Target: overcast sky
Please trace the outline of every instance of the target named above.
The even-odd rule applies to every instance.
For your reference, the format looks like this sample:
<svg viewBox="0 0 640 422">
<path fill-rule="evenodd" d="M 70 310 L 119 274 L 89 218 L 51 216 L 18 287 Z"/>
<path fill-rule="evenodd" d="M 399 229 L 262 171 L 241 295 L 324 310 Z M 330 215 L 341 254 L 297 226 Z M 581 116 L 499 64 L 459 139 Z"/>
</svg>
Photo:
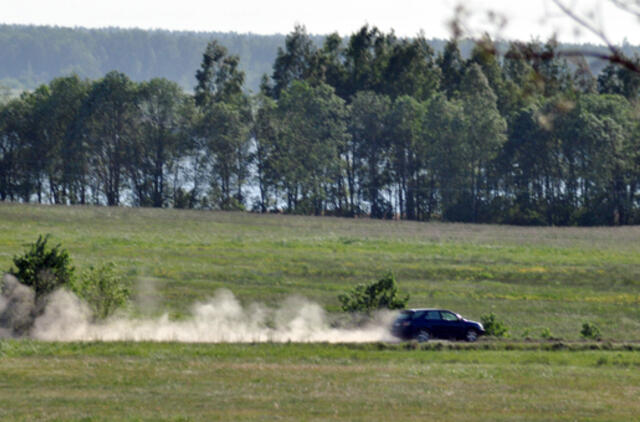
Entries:
<svg viewBox="0 0 640 422">
<path fill-rule="evenodd" d="M 495 37 L 526 40 L 534 38 L 547 39 L 554 31 L 562 41 L 595 42 L 597 38 L 585 32 L 576 36 L 573 22 L 562 14 L 551 0 L 466 0 L 462 2 L 457 0 L 316 0 L 311 2 L 299 0 L 49 0 L 0 0 L 0 23 L 7 23 L 91 27 L 116 27 L 177 30 L 250 32 L 260 34 L 289 33 L 296 23 L 304 24 L 310 33 L 323 34 L 337 31 L 342 35 L 349 35 L 367 22 L 387 31 L 393 28 L 400 36 L 412 36 L 423 29 L 426 37 L 448 38 L 451 33 L 449 25 L 457 5 L 462 3 L 470 13 L 467 26 L 472 36 L 486 30 Z M 613 6 L 609 0 L 564 0 L 583 15 L 595 11 L 612 42 L 619 43 L 625 39 L 634 44 L 640 44 L 640 22 Z M 506 27 L 500 30 L 486 18 L 489 10 L 497 11 L 508 19 Z"/>
</svg>

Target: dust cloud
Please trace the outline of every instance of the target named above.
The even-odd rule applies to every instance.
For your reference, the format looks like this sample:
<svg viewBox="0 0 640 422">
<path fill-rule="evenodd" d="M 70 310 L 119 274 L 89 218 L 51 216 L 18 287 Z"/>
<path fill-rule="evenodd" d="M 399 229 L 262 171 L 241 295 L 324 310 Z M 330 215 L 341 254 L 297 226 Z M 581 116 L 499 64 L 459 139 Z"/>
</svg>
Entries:
<svg viewBox="0 0 640 422">
<path fill-rule="evenodd" d="M 104 321 L 94 321 L 87 305 L 68 290 L 57 290 L 48 297 L 40 312 L 36 312 L 33 292 L 13 278 L 5 276 L 0 301 L 0 337 L 25 337 L 47 341 L 154 341 L 222 343 L 279 342 L 318 342 L 341 343 L 388 341 L 392 340 L 388 328 L 394 316 L 392 312 L 379 313 L 368 325 L 361 327 L 334 327 L 321 306 L 300 297 L 292 297 L 286 300 L 277 308 L 270 308 L 260 304 L 242 305 L 230 291 L 222 289 L 215 292 L 212 298 L 204 302 L 194 304 L 189 317 L 174 321 L 166 314 L 156 318 L 135 318 L 123 315 L 114 316 Z"/>
<path fill-rule="evenodd" d="M 12 275 L 5 274 L 0 282 L 0 338 L 21 336 L 28 332 L 35 319 L 36 309 L 35 294 L 32 289 L 22 284 Z"/>
</svg>

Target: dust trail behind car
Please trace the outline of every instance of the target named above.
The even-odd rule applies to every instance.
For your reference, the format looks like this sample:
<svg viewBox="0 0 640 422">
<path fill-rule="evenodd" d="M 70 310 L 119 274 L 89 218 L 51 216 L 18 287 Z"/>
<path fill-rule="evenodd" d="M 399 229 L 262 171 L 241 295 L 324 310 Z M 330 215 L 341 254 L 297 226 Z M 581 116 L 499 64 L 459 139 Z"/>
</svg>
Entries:
<svg viewBox="0 0 640 422">
<path fill-rule="evenodd" d="M 87 305 L 67 290 L 58 290 L 49 297 L 43 313 L 36 317 L 32 327 L 27 336 L 34 339 L 49 341 L 160 341 L 220 343 L 229 342 L 320 342 L 340 343 L 388 341 L 392 339 L 388 329 L 396 313 L 386 312 L 377 314 L 372 322 L 363 327 L 337 328 L 332 326 L 326 313 L 320 305 L 299 297 L 288 298 L 278 307 L 272 308 L 256 303 L 244 307 L 229 290 L 217 290 L 211 299 L 193 305 L 190 316 L 179 320 L 173 320 L 166 314 L 156 318 L 134 318 L 123 315 L 113 317 L 104 321 L 93 321 Z M 5 298 L 0 304 L 0 315 L 12 310 L 7 308 L 12 298 Z M 0 333 L 10 333 L 10 327 L 5 327 Z"/>
</svg>

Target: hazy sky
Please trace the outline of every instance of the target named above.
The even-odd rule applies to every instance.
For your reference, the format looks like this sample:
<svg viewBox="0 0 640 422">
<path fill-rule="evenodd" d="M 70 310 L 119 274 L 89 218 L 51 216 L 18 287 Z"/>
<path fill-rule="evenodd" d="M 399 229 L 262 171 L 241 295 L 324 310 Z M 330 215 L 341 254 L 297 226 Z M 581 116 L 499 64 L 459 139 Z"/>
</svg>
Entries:
<svg viewBox="0 0 640 422">
<path fill-rule="evenodd" d="M 473 36 L 485 31 L 508 38 L 528 40 L 537 37 L 543 40 L 556 31 L 562 41 L 596 41 L 595 37 L 584 33 L 576 38 L 572 21 L 563 15 L 551 0 L 466 0 L 462 3 L 458 0 L 320 0 L 311 1 L 291 0 L 48 0 L 0 0 L 0 23 L 42 24 L 64 26 L 103 27 L 114 26 L 179 30 L 252 32 L 260 34 L 289 33 L 296 23 L 304 24 L 310 33 L 321 34 L 337 31 L 343 35 L 348 35 L 367 22 L 387 31 L 392 28 L 401 36 L 412 36 L 422 29 L 427 37 L 447 38 L 450 34 L 448 23 L 453 18 L 456 5 L 463 3 L 470 13 L 468 28 Z M 564 0 L 584 15 L 594 10 L 611 40 L 618 43 L 627 38 L 631 43 L 640 44 L 640 22 L 613 6 L 609 0 Z M 507 26 L 501 31 L 487 19 L 487 10 L 497 11 L 507 18 Z"/>
</svg>

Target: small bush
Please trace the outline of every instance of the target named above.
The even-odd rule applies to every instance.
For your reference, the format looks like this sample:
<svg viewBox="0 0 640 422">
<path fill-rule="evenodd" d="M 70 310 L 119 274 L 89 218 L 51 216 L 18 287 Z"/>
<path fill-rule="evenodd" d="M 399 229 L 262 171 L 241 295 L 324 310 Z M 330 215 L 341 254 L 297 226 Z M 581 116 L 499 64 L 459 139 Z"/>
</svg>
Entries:
<svg viewBox="0 0 640 422">
<path fill-rule="evenodd" d="M 370 315 L 373 311 L 381 309 L 401 309 L 405 307 L 409 299 L 409 294 L 402 298 L 398 294 L 398 287 L 393 273 L 389 272 L 380 280 L 367 285 L 363 284 L 358 285 L 348 293 L 339 295 L 338 298 L 342 305 L 342 310 L 346 312 L 359 313 Z"/>
<path fill-rule="evenodd" d="M 121 275 L 116 272 L 114 263 L 109 263 L 96 268 L 91 267 L 86 271 L 82 273 L 80 278 L 74 285 L 73 291 L 87 303 L 93 312 L 94 318 L 99 319 L 103 319 L 113 314 L 114 311 L 123 306 L 128 302 L 131 292 L 129 283 L 125 281 Z"/>
<path fill-rule="evenodd" d="M 501 321 L 497 319 L 496 315 L 493 312 L 488 315 L 481 316 L 481 322 L 485 330 L 487 335 L 495 337 L 508 337 L 508 329 L 505 324 Z"/>
<path fill-rule="evenodd" d="M 600 340 L 601 339 L 601 335 L 600 331 L 598 327 L 592 323 L 588 322 L 584 322 L 582 326 L 580 333 L 583 338 L 588 339 Z"/>
<path fill-rule="evenodd" d="M 34 289 L 36 299 L 50 293 L 57 288 L 62 286 L 69 285 L 72 279 L 74 269 L 67 251 L 61 248 L 59 244 L 52 248 L 47 245 L 49 239 L 49 235 L 44 236 L 40 236 L 36 242 L 30 245 L 28 250 L 21 256 L 17 256 L 13 258 L 13 262 L 17 269 L 11 269 L 10 273 L 16 277 L 21 283 Z"/>
<path fill-rule="evenodd" d="M 548 327 L 544 327 L 541 332 L 540 336 L 544 339 L 550 340 L 555 338 Z"/>
</svg>

